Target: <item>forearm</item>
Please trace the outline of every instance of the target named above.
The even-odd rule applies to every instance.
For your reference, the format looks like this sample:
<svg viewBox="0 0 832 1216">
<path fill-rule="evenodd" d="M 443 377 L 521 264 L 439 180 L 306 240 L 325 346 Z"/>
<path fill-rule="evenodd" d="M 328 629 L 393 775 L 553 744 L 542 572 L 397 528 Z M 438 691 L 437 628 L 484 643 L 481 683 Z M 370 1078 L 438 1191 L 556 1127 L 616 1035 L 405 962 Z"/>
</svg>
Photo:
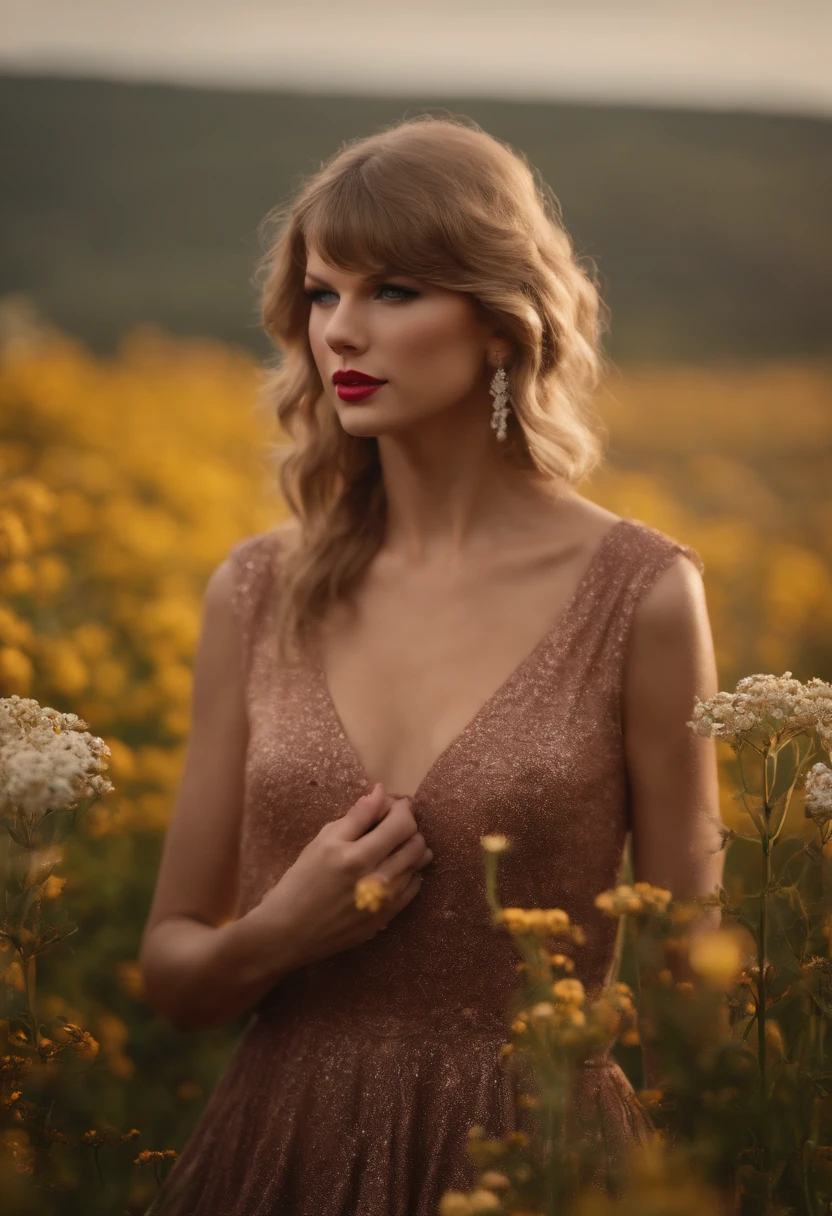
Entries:
<svg viewBox="0 0 832 1216">
<path fill-rule="evenodd" d="M 220 1027 L 251 1009 L 277 983 L 297 967 L 289 929 L 282 933 L 272 924 L 263 924 L 256 908 L 244 916 L 216 927 L 188 917 L 170 917 L 154 927 L 143 946 L 140 963 L 145 984 L 146 999 L 153 1009 L 185 1033 Z"/>
</svg>

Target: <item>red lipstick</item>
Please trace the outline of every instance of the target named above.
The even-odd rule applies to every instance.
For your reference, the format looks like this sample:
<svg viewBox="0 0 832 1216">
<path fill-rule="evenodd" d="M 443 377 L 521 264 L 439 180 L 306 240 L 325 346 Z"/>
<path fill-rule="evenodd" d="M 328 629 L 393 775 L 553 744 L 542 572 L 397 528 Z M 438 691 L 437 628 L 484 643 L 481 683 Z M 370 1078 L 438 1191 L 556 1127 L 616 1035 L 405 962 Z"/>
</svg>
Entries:
<svg viewBox="0 0 832 1216">
<path fill-rule="evenodd" d="M 362 400 L 370 396 L 387 382 L 352 369 L 337 370 L 333 375 L 332 379 L 339 397 L 343 400 L 354 402 Z"/>
</svg>

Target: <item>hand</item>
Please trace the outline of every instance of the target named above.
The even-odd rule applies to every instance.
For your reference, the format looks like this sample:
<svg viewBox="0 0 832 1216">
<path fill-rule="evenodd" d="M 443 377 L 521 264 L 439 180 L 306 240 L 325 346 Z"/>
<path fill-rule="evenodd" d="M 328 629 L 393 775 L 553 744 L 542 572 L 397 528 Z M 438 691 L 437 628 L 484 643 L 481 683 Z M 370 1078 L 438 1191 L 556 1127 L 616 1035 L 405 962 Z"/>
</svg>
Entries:
<svg viewBox="0 0 832 1216">
<path fill-rule="evenodd" d="M 276 931 L 284 932 L 290 924 L 296 966 L 306 965 L 368 941 L 414 898 L 422 886 L 419 872 L 433 857 L 416 825 L 409 799 L 386 795 L 380 782 L 371 793 L 362 797 L 340 818 L 325 825 L 250 915 L 273 922 Z M 390 898 L 376 913 L 355 907 L 355 882 L 371 874 L 387 881 Z"/>
</svg>

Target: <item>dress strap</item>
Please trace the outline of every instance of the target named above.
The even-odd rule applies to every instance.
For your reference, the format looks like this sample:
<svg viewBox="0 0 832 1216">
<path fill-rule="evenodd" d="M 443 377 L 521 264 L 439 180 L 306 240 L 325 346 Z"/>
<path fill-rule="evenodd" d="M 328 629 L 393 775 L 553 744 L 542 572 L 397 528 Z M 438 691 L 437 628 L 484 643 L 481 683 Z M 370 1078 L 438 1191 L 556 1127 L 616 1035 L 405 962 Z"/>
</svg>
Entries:
<svg viewBox="0 0 832 1216">
<path fill-rule="evenodd" d="M 275 566 L 278 548 L 278 530 L 275 528 L 246 538 L 236 543 L 227 554 L 233 575 L 232 605 L 240 626 L 242 640 L 244 676 L 248 676 L 252 648 L 262 614 L 267 607 L 275 584 Z"/>
<path fill-rule="evenodd" d="M 601 680 L 617 700 L 622 687 L 623 671 L 632 623 L 637 604 L 681 552 L 691 561 L 702 575 L 706 566 L 696 549 L 637 519 L 627 518 L 625 527 L 617 528 L 597 563 L 582 603 L 575 637 L 571 646 L 573 661 L 583 666 L 585 687 L 592 681 Z"/>
</svg>

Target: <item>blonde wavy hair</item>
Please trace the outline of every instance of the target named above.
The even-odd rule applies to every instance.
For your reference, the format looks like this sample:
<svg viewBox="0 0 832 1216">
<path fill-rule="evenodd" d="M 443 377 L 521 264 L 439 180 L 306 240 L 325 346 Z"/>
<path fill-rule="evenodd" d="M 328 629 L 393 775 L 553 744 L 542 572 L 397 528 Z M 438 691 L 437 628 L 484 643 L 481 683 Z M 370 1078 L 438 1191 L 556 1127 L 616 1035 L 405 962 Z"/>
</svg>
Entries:
<svg viewBox="0 0 832 1216">
<path fill-rule="evenodd" d="M 558 200 L 523 157 L 467 119 L 426 114 L 398 122 L 369 137 L 348 141 L 301 187 L 291 204 L 271 210 L 260 225 L 261 240 L 273 224 L 278 228 L 258 265 L 262 325 L 280 353 L 263 375 L 264 404 L 273 411 L 290 444 L 273 449 L 281 493 L 298 525 L 290 545 L 281 545 L 276 627 L 280 660 L 306 648 L 332 600 L 348 600 L 383 541 L 386 506 L 377 439 L 347 434 L 326 396 L 308 342 L 309 301 L 303 290 L 307 251 L 313 245 L 330 265 L 361 274 L 397 271 L 441 287 L 470 294 L 515 348 L 507 371 L 512 412 L 501 454 L 516 466 L 560 485 L 572 485 L 589 475 L 603 460 L 602 425 L 591 400 L 606 367 L 600 344 L 609 316 L 594 283 L 595 266 L 582 267 L 562 222 Z"/>
</svg>

